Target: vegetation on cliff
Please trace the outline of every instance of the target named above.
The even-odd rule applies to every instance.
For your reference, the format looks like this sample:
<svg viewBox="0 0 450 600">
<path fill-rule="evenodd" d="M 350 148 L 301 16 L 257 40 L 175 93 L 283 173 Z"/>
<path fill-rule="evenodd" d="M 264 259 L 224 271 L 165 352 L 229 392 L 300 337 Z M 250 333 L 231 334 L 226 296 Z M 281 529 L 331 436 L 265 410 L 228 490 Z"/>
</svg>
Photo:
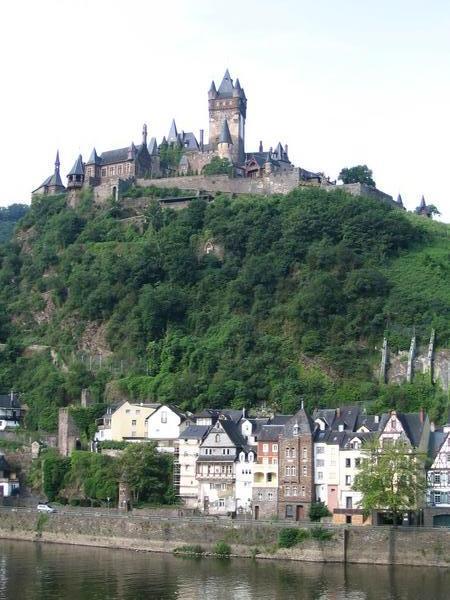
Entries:
<svg viewBox="0 0 450 600">
<path fill-rule="evenodd" d="M 0 243 L 5 243 L 9 240 L 18 221 L 25 215 L 29 208 L 27 205 L 21 204 L 13 204 L 7 207 L 0 207 Z"/>
<path fill-rule="evenodd" d="M 285 196 L 239 198 L 217 197 L 211 205 L 197 199 L 182 211 L 162 210 L 155 200 L 138 221 L 116 202 L 96 209 L 86 193 L 78 209 L 67 209 L 65 196 L 38 198 L 24 218 L 14 241 L 0 248 L 0 341 L 7 344 L 0 356 L 0 389 L 22 389 L 29 407 L 28 427 L 55 429 L 57 407 L 78 401 L 81 387 L 90 387 L 97 402 L 103 402 L 108 381 L 117 378 L 122 391 L 135 398 L 174 402 L 191 411 L 206 406 L 260 407 L 265 405 L 287 413 L 296 409 L 302 396 L 309 408 L 363 401 L 376 411 L 396 406 L 403 411 L 424 407 L 437 419 L 444 417 L 445 396 L 424 378 L 408 386 L 379 385 L 373 375 L 383 334 L 387 328 L 393 348 L 408 348 L 413 325 L 422 343 L 429 336 L 431 327 L 436 327 L 439 344 L 450 344 L 450 240 L 447 226 L 411 215 L 376 201 L 308 187 Z M 36 343 L 47 345 L 58 352 L 58 359 L 46 352 L 24 357 L 23 348 Z M 91 359 L 97 347 L 112 353 L 110 359 L 99 364 Z M 219 251 L 206 253 L 204 246 L 211 239 Z"/>
</svg>

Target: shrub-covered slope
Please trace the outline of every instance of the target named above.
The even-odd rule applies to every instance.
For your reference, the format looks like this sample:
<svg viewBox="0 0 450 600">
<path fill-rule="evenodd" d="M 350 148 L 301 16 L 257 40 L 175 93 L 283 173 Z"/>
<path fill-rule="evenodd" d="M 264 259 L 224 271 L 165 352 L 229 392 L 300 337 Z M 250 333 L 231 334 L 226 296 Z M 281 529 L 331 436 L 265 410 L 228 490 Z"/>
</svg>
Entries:
<svg viewBox="0 0 450 600">
<path fill-rule="evenodd" d="M 67 208 L 64 196 L 37 199 L 23 220 L 14 242 L 0 249 L 0 340 L 8 344 L 0 356 L 0 388 L 23 388 L 30 406 L 29 426 L 54 428 L 56 407 L 76 400 L 82 386 L 89 385 L 100 402 L 107 379 L 121 378 L 120 386 L 134 396 L 174 402 L 191 410 L 204 406 L 260 407 L 266 405 L 285 412 L 295 410 L 302 396 L 310 407 L 356 401 L 374 402 L 379 409 L 394 405 L 413 410 L 424 404 L 438 417 L 444 413 L 444 397 L 424 380 L 408 387 L 379 386 L 372 374 L 380 355 L 377 350 L 387 326 L 399 348 L 408 344 L 413 325 L 423 340 L 435 325 L 440 345 L 450 344 L 449 228 L 371 200 L 309 188 L 281 197 L 218 197 L 210 205 L 198 200 L 182 211 L 163 210 L 151 202 L 143 220 L 115 204 L 95 210 L 87 193 L 77 211 Z M 98 350 L 111 351 L 116 371 L 104 367 L 93 373 L 78 362 Z M 55 348 L 68 371 L 53 364 L 45 353 L 28 358 L 22 355 L 23 346 L 38 343 Z M 212 239 L 218 253 L 204 253 L 205 241 Z"/>
</svg>

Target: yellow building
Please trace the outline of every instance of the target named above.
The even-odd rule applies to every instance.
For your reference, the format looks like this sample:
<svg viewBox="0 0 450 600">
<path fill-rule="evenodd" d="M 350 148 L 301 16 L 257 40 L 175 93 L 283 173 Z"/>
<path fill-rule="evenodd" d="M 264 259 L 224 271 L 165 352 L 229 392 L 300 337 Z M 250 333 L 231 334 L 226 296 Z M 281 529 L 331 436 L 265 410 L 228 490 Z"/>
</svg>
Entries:
<svg viewBox="0 0 450 600">
<path fill-rule="evenodd" d="M 156 403 L 149 404 L 137 403 L 132 403 L 125 401 L 117 407 L 115 411 L 111 414 L 111 435 L 110 439 L 115 441 L 132 440 L 132 439 L 149 441 L 147 439 L 145 421 L 160 405 Z"/>
</svg>

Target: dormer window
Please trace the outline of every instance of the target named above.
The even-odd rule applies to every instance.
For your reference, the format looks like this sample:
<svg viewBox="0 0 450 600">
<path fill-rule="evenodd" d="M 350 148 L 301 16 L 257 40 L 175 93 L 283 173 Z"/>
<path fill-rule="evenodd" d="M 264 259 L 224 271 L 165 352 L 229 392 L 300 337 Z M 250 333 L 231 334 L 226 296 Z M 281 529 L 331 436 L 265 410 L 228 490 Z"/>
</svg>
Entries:
<svg viewBox="0 0 450 600">
<path fill-rule="evenodd" d="M 216 434 L 215 437 L 215 441 L 216 443 L 220 443 L 220 434 Z"/>
<path fill-rule="evenodd" d="M 294 436 L 298 436 L 299 432 L 299 426 L 297 422 L 296 422 L 293 428 L 293 434 Z"/>
</svg>

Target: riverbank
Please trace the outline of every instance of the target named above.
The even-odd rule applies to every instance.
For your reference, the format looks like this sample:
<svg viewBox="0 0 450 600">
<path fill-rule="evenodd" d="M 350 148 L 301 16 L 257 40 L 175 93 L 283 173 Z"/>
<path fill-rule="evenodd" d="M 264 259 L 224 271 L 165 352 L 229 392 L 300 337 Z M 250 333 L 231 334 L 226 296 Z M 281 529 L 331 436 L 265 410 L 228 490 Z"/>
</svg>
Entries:
<svg viewBox="0 0 450 600">
<path fill-rule="evenodd" d="M 206 552 L 212 552 L 215 545 L 220 539 L 228 543 L 234 556 L 270 559 L 335 563 L 450 567 L 450 531 L 443 529 L 427 529 L 368 527 L 332 528 L 333 537 L 329 540 L 306 539 L 292 548 L 278 548 L 278 536 L 282 527 L 278 524 L 233 521 L 203 522 L 197 520 L 161 518 L 156 519 L 134 516 L 106 516 L 102 514 L 55 513 L 47 515 L 29 511 L 1 510 L 0 515 L 0 538 L 131 550 L 138 551 L 171 553 L 180 546 L 197 544 L 202 546 Z"/>
</svg>

